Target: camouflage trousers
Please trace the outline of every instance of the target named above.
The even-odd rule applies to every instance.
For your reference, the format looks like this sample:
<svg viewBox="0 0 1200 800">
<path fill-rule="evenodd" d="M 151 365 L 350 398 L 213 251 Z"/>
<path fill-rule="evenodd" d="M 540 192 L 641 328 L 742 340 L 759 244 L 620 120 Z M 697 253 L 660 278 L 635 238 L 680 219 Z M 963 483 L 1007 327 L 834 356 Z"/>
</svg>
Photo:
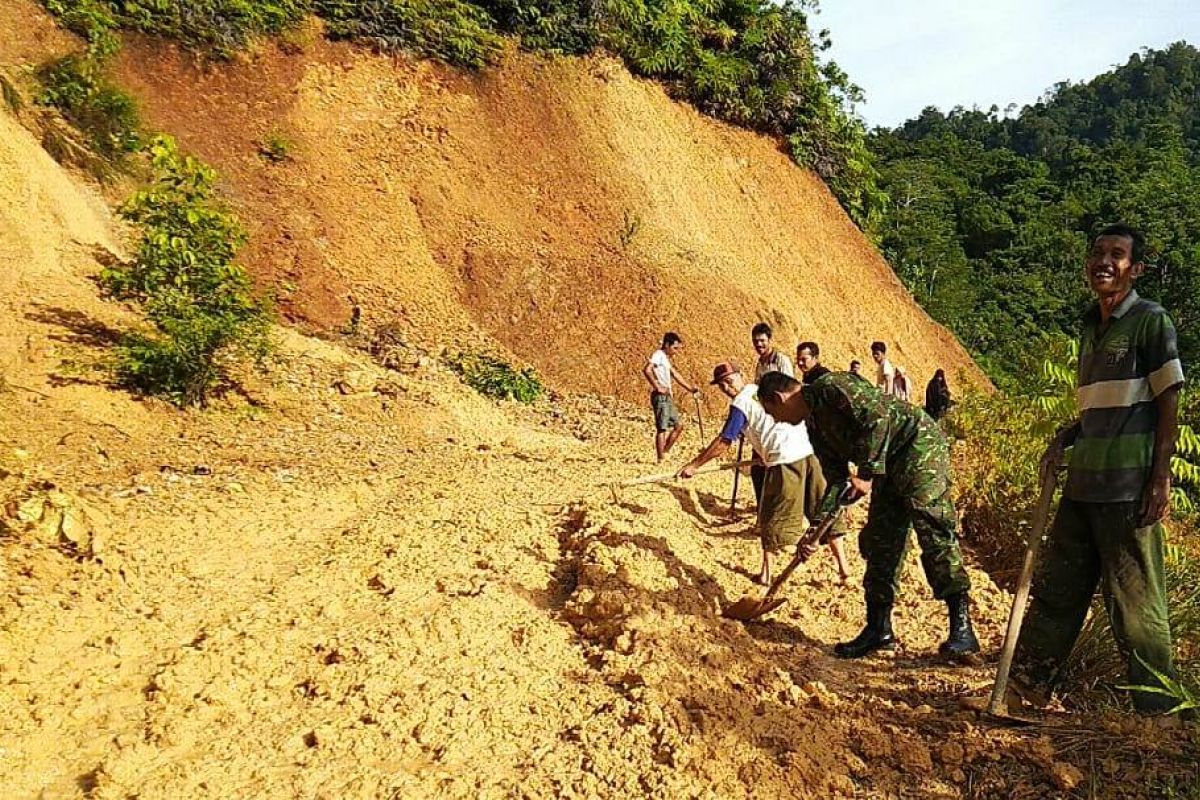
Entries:
<svg viewBox="0 0 1200 800">
<path fill-rule="evenodd" d="M 910 526 L 915 528 L 924 572 L 936 598 L 941 599 L 970 589 L 970 581 L 964 567 L 956 533 L 957 517 L 950 494 L 949 447 L 944 436 L 933 422 L 923 427 L 907 450 L 889 462 L 889 472 L 873 485 L 867 521 L 859 536 L 859 548 L 866 564 L 864 589 L 867 604 L 893 605 L 898 589 L 899 572 L 908 550 Z"/>
<path fill-rule="evenodd" d="M 1175 677 L 1164 577 L 1162 526 L 1137 527 L 1140 502 L 1083 503 L 1064 498 L 1057 511 L 1031 591 L 1032 599 L 1020 634 L 1013 675 L 1021 683 L 1041 689 L 1051 689 L 1079 634 L 1099 584 L 1116 642 L 1127 662 L 1129 685 L 1156 686 L 1158 682 L 1142 661 L 1168 677 Z M 1175 703 L 1167 696 L 1135 691 L 1131 697 L 1137 710 L 1149 713 L 1169 710 Z"/>
</svg>

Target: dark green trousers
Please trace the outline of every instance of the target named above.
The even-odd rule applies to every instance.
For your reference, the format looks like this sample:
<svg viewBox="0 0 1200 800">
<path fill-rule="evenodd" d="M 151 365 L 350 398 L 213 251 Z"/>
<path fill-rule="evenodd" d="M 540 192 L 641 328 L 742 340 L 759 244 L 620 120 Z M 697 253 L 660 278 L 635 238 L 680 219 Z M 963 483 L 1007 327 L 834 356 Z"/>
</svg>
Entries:
<svg viewBox="0 0 1200 800">
<path fill-rule="evenodd" d="M 1135 653 L 1164 675 L 1175 677 L 1164 580 L 1162 526 L 1136 527 L 1141 503 L 1083 503 L 1064 498 L 1057 511 L 1032 588 L 1032 599 L 1020 635 L 1013 673 L 1023 682 L 1042 689 L 1051 689 L 1077 638 L 1098 585 L 1101 589 L 1117 645 L 1128 660 L 1129 685 L 1158 685 L 1155 677 L 1135 658 Z M 1170 697 L 1135 691 L 1132 698 L 1137 710 L 1149 713 L 1168 710 L 1174 705 Z"/>
<path fill-rule="evenodd" d="M 930 422 L 931 430 L 922 432 L 906 454 L 889 465 L 890 472 L 873 486 L 867 522 L 859 536 L 859 548 L 866 564 L 864 587 L 867 604 L 893 605 L 898 589 L 899 572 L 907 552 L 910 526 L 914 528 L 921 551 L 921 562 L 928 582 L 938 599 L 969 590 L 970 586 L 956 535 L 957 517 L 950 493 L 948 444 L 940 431 Z"/>
</svg>

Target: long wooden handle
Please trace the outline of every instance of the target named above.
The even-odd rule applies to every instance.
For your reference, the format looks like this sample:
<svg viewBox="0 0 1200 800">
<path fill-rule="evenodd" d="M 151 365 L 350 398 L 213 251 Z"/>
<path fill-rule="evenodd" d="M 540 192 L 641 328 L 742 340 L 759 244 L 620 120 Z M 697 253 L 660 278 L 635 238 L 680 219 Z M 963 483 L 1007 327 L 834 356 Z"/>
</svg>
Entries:
<svg viewBox="0 0 1200 800">
<path fill-rule="evenodd" d="M 739 480 L 741 472 L 739 469 L 734 471 L 733 485 L 730 504 L 730 515 L 735 512 L 738 488 Z M 738 449 L 735 461 L 742 462 L 743 448 L 745 439 L 744 435 L 739 437 Z"/>
<path fill-rule="evenodd" d="M 821 542 L 833 527 L 844 511 L 846 506 L 840 504 L 813 530 L 812 535 L 806 535 L 796 546 L 795 555 L 784 569 L 770 586 L 761 601 L 764 605 L 774 597 L 796 568 L 807 559 L 803 554 L 803 549 L 805 545 Z"/>
<path fill-rule="evenodd" d="M 656 483 L 674 482 L 676 478 L 676 472 L 669 472 L 623 481 L 616 485 L 624 487 Z M 753 460 L 746 460 L 702 468 L 696 471 L 695 475 L 706 474 L 726 470 L 739 468 L 753 464 Z"/>
<path fill-rule="evenodd" d="M 704 429 L 703 419 L 702 417 L 698 395 L 693 394 L 693 398 L 695 403 L 697 417 L 700 435 L 702 440 L 706 440 Z"/>
<path fill-rule="evenodd" d="M 1011 668 L 1030 592 L 1034 568 L 1046 527 L 1056 485 L 1056 472 L 1051 469 L 1043 481 L 1038 504 L 1033 519 L 1033 524 L 1011 610 L 994 684 L 988 706 L 989 713 L 1002 717 L 1008 713 L 1005 703 L 1005 697 Z"/>
</svg>

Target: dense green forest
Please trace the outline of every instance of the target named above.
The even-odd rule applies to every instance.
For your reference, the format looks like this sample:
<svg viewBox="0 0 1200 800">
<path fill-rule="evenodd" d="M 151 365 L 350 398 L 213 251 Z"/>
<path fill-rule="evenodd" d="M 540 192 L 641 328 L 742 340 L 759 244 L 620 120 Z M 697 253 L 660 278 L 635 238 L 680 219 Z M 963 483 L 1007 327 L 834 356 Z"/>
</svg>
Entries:
<svg viewBox="0 0 1200 800">
<path fill-rule="evenodd" d="M 1200 353 L 1200 50 L 1182 42 L 1165 49 L 1134 54 L 1125 65 L 1083 84 L 1056 84 L 1041 101 L 1008 118 L 995 108 L 987 111 L 955 109 L 945 114 L 931 108 L 897 129 L 873 131 L 868 141 L 891 203 L 878 232 L 880 246 L 902 279 L 929 313 L 952 329 L 1001 385 L 1011 382 L 1043 349 L 1044 336 L 1075 331 L 1079 312 L 1088 298 L 1081 267 L 1089 238 L 1103 224 L 1123 220 L 1145 231 L 1151 248 L 1150 268 L 1139 284 L 1139 292 L 1162 302 L 1176 319 L 1184 359 L 1191 364 Z"/>
</svg>

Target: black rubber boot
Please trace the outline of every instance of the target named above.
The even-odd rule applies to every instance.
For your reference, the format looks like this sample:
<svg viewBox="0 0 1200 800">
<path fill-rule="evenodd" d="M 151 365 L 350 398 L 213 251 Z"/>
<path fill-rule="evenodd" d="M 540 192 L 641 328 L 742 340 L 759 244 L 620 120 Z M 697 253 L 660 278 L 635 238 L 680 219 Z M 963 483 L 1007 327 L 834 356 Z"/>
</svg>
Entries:
<svg viewBox="0 0 1200 800">
<path fill-rule="evenodd" d="M 859 658 L 879 649 L 893 650 L 895 646 L 895 640 L 891 624 L 892 605 L 868 603 L 866 626 L 854 640 L 835 645 L 834 653 L 837 657 L 846 659 Z"/>
<path fill-rule="evenodd" d="M 960 657 L 979 652 L 980 646 L 970 620 L 969 608 L 970 604 L 969 594 L 964 591 L 946 598 L 949 616 L 949 635 L 947 640 L 940 646 L 939 651 L 942 655 Z"/>
</svg>

